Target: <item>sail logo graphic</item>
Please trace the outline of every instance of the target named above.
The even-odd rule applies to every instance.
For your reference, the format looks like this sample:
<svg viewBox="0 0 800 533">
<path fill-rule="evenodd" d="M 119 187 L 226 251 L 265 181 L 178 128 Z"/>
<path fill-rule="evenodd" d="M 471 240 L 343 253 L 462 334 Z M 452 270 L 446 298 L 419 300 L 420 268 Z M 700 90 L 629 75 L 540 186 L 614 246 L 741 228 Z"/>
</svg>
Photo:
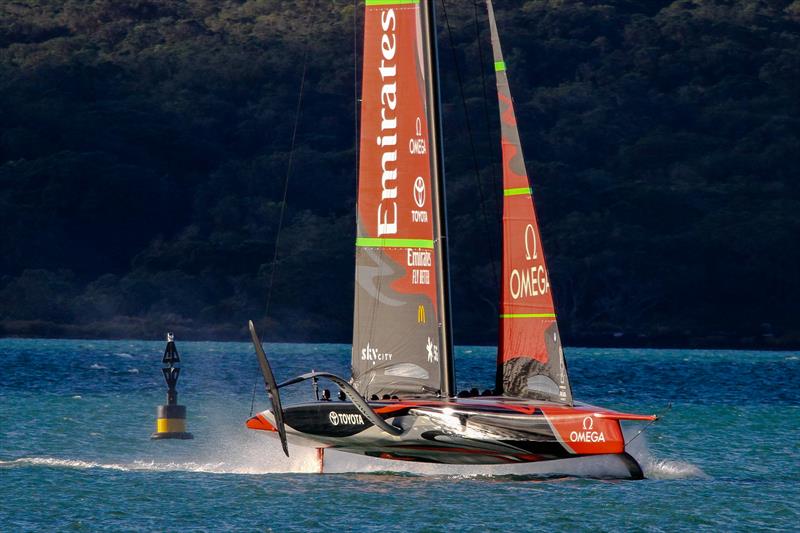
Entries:
<svg viewBox="0 0 800 533">
<path fill-rule="evenodd" d="M 416 122 L 416 138 L 409 139 L 409 153 L 413 155 L 423 155 L 427 152 L 426 147 L 425 140 L 422 136 L 422 122 L 420 117 L 417 117 Z"/>
<path fill-rule="evenodd" d="M 408 249 L 407 252 L 407 266 L 412 267 L 419 267 L 412 269 L 412 279 L 411 281 L 413 285 L 429 285 L 431 278 L 431 271 L 429 270 L 432 265 L 432 255 L 430 251 L 424 250 L 419 251 Z"/>
<path fill-rule="evenodd" d="M 377 145 L 382 148 L 381 155 L 381 196 L 377 209 L 377 236 L 398 234 L 398 224 L 397 183 L 398 179 L 397 156 L 397 138 L 398 120 L 396 112 L 397 106 L 397 66 L 395 59 L 397 49 L 396 34 L 397 18 L 393 8 L 381 13 L 381 26 L 382 32 L 380 41 L 381 61 L 378 69 L 382 83 L 380 95 L 381 109 L 379 114 L 380 122 L 380 134 L 376 138 Z"/>
<path fill-rule="evenodd" d="M 425 182 L 421 176 L 416 178 L 414 185 L 414 200 L 416 204 L 420 208 L 424 207 L 426 196 Z"/>
<path fill-rule="evenodd" d="M 378 348 L 374 348 L 370 346 L 370 343 L 368 343 L 366 348 L 361 350 L 361 361 L 372 361 L 374 365 L 376 361 L 391 361 L 393 355 L 392 353 L 380 352 Z"/>
<path fill-rule="evenodd" d="M 526 260 L 530 261 L 538 258 L 538 252 L 536 238 L 536 234 L 534 228 L 532 224 L 527 224 L 525 232 L 525 238 Z"/>
<path fill-rule="evenodd" d="M 570 434 L 570 442 L 590 442 L 595 443 L 602 442 L 606 442 L 606 440 L 603 432 L 594 431 L 593 428 L 594 423 L 591 415 L 584 418 L 582 426 L 583 431 L 572 431 Z"/>
<path fill-rule="evenodd" d="M 438 345 L 434 344 L 430 337 L 428 337 L 427 342 L 427 359 L 429 363 L 439 363 L 439 352 Z"/>
<path fill-rule="evenodd" d="M 539 264 L 523 269 L 513 269 L 510 276 L 509 285 L 511 295 L 514 300 L 524 297 L 537 296 L 545 294 L 549 291 L 550 285 L 543 264 Z M 538 259 L 538 249 L 536 236 L 536 232 L 532 224 L 527 224 L 524 234 L 525 258 L 528 261 L 533 262 Z"/>
<path fill-rule="evenodd" d="M 330 423 L 335 426 L 342 425 L 363 425 L 364 423 L 362 416 L 360 414 L 350 413 L 338 413 L 335 411 L 331 411 L 328 416 Z"/>
<path fill-rule="evenodd" d="M 428 214 L 427 210 L 421 209 L 424 207 L 426 200 L 426 187 L 424 179 L 420 176 L 418 176 L 415 181 L 413 189 L 413 198 L 416 205 L 419 209 L 411 211 L 412 220 L 413 222 L 428 223 Z"/>
</svg>

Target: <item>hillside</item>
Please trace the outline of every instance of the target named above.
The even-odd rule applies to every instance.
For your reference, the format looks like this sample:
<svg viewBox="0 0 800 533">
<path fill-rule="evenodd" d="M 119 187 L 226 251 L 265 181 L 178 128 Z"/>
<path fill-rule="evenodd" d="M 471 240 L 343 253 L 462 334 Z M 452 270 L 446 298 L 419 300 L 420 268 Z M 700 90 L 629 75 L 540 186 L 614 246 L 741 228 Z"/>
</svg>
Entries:
<svg viewBox="0 0 800 533">
<path fill-rule="evenodd" d="M 0 335 L 154 338 L 171 328 L 180 338 L 245 340 L 246 319 L 263 319 L 303 64 L 306 76 L 270 315 L 265 337 L 278 340 L 349 341 L 352 315 L 355 168 L 354 137 L 354 14 L 352 1 L 9 0 L 0 4 Z M 800 1 L 496 1 L 496 11 L 566 344 L 788 347 L 800 345 Z M 452 35 L 440 24 L 456 342 L 493 343 L 496 335 L 499 200 L 497 122 L 485 16 L 480 12 L 478 41 L 472 3 L 446 2 Z M 458 80 L 461 75 L 469 119 L 465 118 Z"/>
</svg>

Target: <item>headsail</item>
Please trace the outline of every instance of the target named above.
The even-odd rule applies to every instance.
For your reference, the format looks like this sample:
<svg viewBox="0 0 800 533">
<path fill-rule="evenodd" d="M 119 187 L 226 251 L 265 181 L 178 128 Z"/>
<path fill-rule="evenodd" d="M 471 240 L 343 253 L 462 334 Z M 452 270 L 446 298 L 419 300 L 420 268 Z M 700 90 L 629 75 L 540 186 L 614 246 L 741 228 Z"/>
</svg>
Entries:
<svg viewBox="0 0 800 533">
<path fill-rule="evenodd" d="M 356 272 L 352 368 L 355 388 L 366 397 L 374 395 L 436 395 L 448 387 L 442 328 L 443 320 L 441 249 L 438 185 L 431 177 L 436 171 L 433 149 L 437 144 L 433 133 L 430 69 L 431 53 L 427 32 L 430 7 L 427 0 L 366 0 L 365 14 L 356 257 Z"/>
<path fill-rule="evenodd" d="M 561 343 L 540 234 L 521 146 L 509 85 L 491 0 L 486 0 L 489 19 L 501 120 L 504 201 L 503 210 L 503 248 L 502 285 L 497 377 L 497 387 L 504 395 L 534 397 L 572 404 L 572 395 Z"/>
</svg>

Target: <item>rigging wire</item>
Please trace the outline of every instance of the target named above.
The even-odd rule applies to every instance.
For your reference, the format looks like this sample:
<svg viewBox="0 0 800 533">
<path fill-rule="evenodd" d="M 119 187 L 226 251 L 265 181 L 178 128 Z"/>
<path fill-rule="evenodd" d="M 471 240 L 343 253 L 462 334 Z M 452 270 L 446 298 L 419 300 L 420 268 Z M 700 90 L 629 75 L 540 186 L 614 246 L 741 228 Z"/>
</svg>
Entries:
<svg viewBox="0 0 800 533">
<path fill-rule="evenodd" d="M 254 405 L 256 390 L 258 380 L 257 376 L 254 381 L 252 393 L 250 410 L 249 417 L 252 417 L 254 409 Z"/>
<path fill-rule="evenodd" d="M 477 187 L 478 190 L 482 216 L 484 224 L 484 229 L 492 249 L 496 249 L 494 237 L 494 233 L 490 230 L 489 219 L 486 207 L 486 201 L 480 177 L 480 171 L 471 123 L 465 97 L 463 82 L 448 16 L 445 0 L 441 0 L 442 10 L 447 30 L 449 43 L 453 58 L 460 94 L 470 146 Z M 491 255 L 490 262 L 493 278 L 499 288 L 499 279 L 494 254 Z"/>
<path fill-rule="evenodd" d="M 299 91 L 298 96 L 295 113 L 295 117 L 291 139 L 288 164 L 285 178 L 278 226 L 276 234 L 271 273 L 265 312 L 265 318 L 268 318 L 272 296 L 274 280 L 276 269 L 279 247 L 281 233 L 284 222 L 288 190 L 294 159 L 296 140 L 300 120 L 304 89 L 307 71 L 308 48 L 309 36 L 307 35 L 305 42 L 303 57 L 303 65 Z"/>
<path fill-rule="evenodd" d="M 304 89 L 306 80 L 308 61 L 308 52 L 311 33 L 309 30 L 304 41 L 303 52 L 302 72 L 296 106 L 289 151 L 289 157 L 283 187 L 282 198 L 272 260 L 264 317 L 266 322 L 269 317 L 279 250 L 280 238 L 285 219 L 288 190 L 293 166 L 297 135 L 301 117 Z M 250 411 L 250 417 L 253 413 L 256 387 L 259 377 L 256 376 L 253 388 Z"/>
<path fill-rule="evenodd" d="M 671 410 L 673 405 L 671 401 L 660 413 L 659 412 L 655 419 L 649 422 L 641 429 L 629 440 L 625 442 L 624 447 L 626 448 L 637 438 L 646 430 L 656 422 L 660 420 L 667 412 Z"/>
</svg>

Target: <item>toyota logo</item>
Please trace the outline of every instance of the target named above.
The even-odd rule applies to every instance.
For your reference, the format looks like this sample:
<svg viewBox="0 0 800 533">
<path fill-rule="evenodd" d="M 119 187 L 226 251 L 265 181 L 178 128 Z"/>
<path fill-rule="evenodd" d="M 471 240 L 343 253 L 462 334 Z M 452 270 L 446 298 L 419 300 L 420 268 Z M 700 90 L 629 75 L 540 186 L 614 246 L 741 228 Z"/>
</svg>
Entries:
<svg viewBox="0 0 800 533">
<path fill-rule="evenodd" d="M 329 414 L 329 421 L 330 421 L 332 425 L 337 426 L 339 423 L 339 416 L 337 412 L 331 411 Z"/>
<path fill-rule="evenodd" d="M 424 207 L 426 196 L 425 183 L 422 177 L 417 177 L 414 184 L 414 200 L 417 206 L 420 208 Z"/>
<path fill-rule="evenodd" d="M 588 416 L 584 418 L 583 423 L 583 429 L 587 431 L 592 430 L 593 428 L 593 418 L 590 416 Z"/>
</svg>

